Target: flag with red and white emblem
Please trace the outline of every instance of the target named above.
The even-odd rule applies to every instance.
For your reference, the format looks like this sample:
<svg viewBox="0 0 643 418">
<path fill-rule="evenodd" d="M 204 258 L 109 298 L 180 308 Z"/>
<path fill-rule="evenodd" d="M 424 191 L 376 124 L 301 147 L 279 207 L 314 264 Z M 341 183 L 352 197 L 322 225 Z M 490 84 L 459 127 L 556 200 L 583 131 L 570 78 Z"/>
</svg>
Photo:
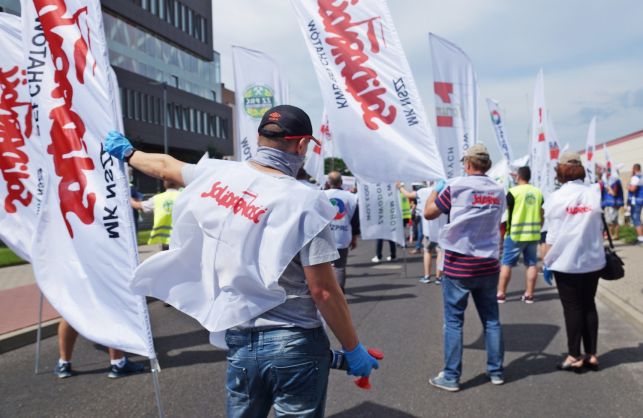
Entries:
<svg viewBox="0 0 643 418">
<path fill-rule="evenodd" d="M 445 178 L 435 138 L 426 120 L 424 108 L 386 3 L 382 0 L 339 2 L 326 0 L 310 1 L 292 0 L 293 6 L 314 66 L 333 135 L 333 140 L 346 165 L 358 178 L 371 182 L 393 182 L 400 179 L 418 181 Z"/>
<path fill-rule="evenodd" d="M 110 347 L 155 358 L 145 298 L 132 294 L 129 285 L 138 262 L 136 240 L 129 198 L 128 184 L 122 164 L 103 150 L 102 141 L 110 130 L 118 129 L 116 88 L 110 80 L 108 54 L 103 27 L 101 6 L 98 0 L 22 0 L 23 32 L 23 49 L 28 55 L 27 80 L 41 139 L 41 147 L 49 176 L 36 230 L 32 256 L 32 262 L 40 288 L 54 308 L 80 333 L 91 341 Z"/>
<path fill-rule="evenodd" d="M 33 111 L 26 82 L 27 76 L 25 56 L 23 52 L 21 18 L 5 13 L 0 13 L 0 42 L 3 51 L 0 55 L 0 231 L 0 239 L 19 256 L 27 261 L 31 261 L 31 246 L 35 231 L 38 213 L 45 190 L 46 174 L 43 168 L 42 150 L 33 121 Z"/>
</svg>

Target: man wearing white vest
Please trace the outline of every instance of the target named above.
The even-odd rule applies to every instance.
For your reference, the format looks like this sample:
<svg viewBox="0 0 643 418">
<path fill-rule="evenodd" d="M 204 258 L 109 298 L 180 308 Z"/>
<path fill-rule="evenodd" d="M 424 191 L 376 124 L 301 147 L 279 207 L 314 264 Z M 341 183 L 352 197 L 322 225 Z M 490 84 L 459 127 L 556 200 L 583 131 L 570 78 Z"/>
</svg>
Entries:
<svg viewBox="0 0 643 418">
<path fill-rule="evenodd" d="M 337 212 L 330 225 L 340 257 L 332 263 L 333 265 L 338 282 L 343 292 L 345 288 L 346 268 L 349 249 L 353 250 L 357 245 L 357 239 L 360 233 L 359 228 L 359 218 L 357 205 L 358 200 L 356 195 L 342 189 L 342 179 L 341 174 L 337 171 L 333 171 L 328 174 L 327 182 L 330 188 L 324 191 Z"/>
<path fill-rule="evenodd" d="M 150 154 L 135 150 L 127 139 L 117 132 L 110 132 L 104 143 L 106 151 L 152 177 L 174 180 L 178 184 L 187 186 L 175 203 L 173 221 L 174 226 L 170 250 L 154 255 L 137 269 L 131 286 L 135 292 L 160 298 L 195 318 L 211 332 L 211 343 L 228 348 L 227 391 L 227 416 L 232 417 L 265 417 L 273 406 L 277 416 L 323 417 L 330 362 L 330 347 L 318 311 L 344 348 L 349 374 L 367 377 L 379 364 L 358 341 L 346 301 L 334 276 L 331 263 L 338 255 L 329 225 L 336 212 L 324 194 L 298 183 L 294 177 L 303 163 L 309 141 L 313 140 L 310 119 L 302 109 L 282 104 L 264 113 L 259 129 L 257 154 L 248 163 L 205 159 L 196 165 L 186 164 L 164 154 Z"/>
<path fill-rule="evenodd" d="M 442 191 L 439 186 L 431 195 L 424 211 L 425 218 L 434 219 L 443 214 L 449 215 L 449 222 L 440 231 L 439 244 L 445 251 L 443 289 L 444 313 L 444 355 L 445 365 L 443 371 L 428 381 L 434 386 L 447 391 L 458 391 L 462 367 L 464 314 L 471 294 L 484 328 L 487 357 L 487 376 L 494 385 L 504 384 L 503 369 L 504 346 L 496 296 L 500 268 L 498 258 L 501 218 L 505 208 L 504 188 L 485 175 L 492 164 L 486 146 L 479 143 L 468 148 L 463 159 L 466 176 L 450 179 Z"/>
</svg>

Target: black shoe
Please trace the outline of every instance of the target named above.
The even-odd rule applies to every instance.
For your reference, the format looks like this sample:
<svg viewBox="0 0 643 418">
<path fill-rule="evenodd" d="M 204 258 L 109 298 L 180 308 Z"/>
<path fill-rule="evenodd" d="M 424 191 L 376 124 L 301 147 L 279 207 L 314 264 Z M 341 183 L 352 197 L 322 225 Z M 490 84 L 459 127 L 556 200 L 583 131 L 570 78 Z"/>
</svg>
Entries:
<svg viewBox="0 0 643 418">
<path fill-rule="evenodd" d="M 583 366 L 584 362 L 579 366 L 573 366 L 574 363 L 578 363 L 578 361 L 574 362 L 568 362 L 564 361 L 562 362 L 557 364 L 556 367 L 558 370 L 565 371 L 570 371 L 579 374 L 584 373 L 585 370 L 584 370 Z"/>
<path fill-rule="evenodd" d="M 598 372 L 600 369 L 599 363 L 592 363 L 587 360 L 584 360 L 583 363 L 583 367 L 593 372 Z"/>
<path fill-rule="evenodd" d="M 70 362 L 62 364 L 59 363 L 55 366 L 54 373 L 58 378 L 65 378 L 73 376 L 74 373 L 71 367 L 71 363 Z"/>
<path fill-rule="evenodd" d="M 145 368 L 143 364 L 132 362 L 127 359 L 125 363 L 121 368 L 115 365 L 111 365 L 109 369 L 108 378 L 118 378 L 127 376 L 131 374 L 144 372 Z"/>
</svg>

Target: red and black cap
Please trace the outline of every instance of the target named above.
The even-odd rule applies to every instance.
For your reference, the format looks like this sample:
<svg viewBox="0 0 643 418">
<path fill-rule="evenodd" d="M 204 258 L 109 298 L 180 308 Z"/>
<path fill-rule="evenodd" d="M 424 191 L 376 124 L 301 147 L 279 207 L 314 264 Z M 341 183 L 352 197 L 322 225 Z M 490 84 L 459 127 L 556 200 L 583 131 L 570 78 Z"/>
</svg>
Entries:
<svg viewBox="0 0 643 418">
<path fill-rule="evenodd" d="M 279 138 L 289 140 L 298 140 L 307 138 L 319 143 L 317 139 L 312 136 L 312 125 L 309 116 L 301 109 L 297 107 L 289 105 L 278 105 L 265 112 L 258 127 L 258 133 L 267 138 Z M 264 127 L 271 124 L 278 126 L 282 130 L 277 132 L 266 130 Z"/>
</svg>

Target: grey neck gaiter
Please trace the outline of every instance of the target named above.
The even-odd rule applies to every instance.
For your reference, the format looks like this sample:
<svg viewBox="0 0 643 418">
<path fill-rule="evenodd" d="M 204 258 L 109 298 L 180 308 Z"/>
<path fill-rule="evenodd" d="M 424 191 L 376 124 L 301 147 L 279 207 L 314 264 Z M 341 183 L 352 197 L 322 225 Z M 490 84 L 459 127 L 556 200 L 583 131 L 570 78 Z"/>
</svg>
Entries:
<svg viewBox="0 0 643 418">
<path fill-rule="evenodd" d="M 296 177 L 297 173 L 304 163 L 305 156 L 289 153 L 270 147 L 259 146 L 255 155 L 250 160 L 260 165 L 276 169 L 292 177 Z"/>
</svg>

